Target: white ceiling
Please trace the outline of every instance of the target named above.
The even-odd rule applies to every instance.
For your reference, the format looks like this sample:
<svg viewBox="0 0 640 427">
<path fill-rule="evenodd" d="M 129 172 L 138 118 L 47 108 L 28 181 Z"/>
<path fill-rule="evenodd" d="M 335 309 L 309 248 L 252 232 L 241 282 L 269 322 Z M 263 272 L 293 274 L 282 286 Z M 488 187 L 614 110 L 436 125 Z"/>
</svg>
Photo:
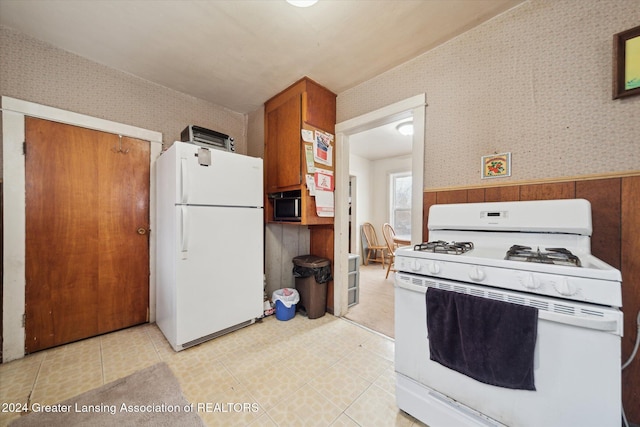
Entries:
<svg viewBox="0 0 640 427">
<path fill-rule="evenodd" d="M 405 136 L 400 134 L 396 129 L 399 124 L 403 122 L 412 121 L 409 119 L 402 119 L 402 120 L 352 135 L 349 138 L 349 152 L 363 158 L 370 160 L 376 160 L 401 156 L 408 155 L 412 152 L 412 136 Z"/>
<path fill-rule="evenodd" d="M 167 87 L 243 113 L 255 111 L 268 99 L 303 76 L 309 77 L 336 93 L 344 91 L 425 52 L 492 17 L 518 4 L 524 0 L 321 0 L 310 8 L 296 8 L 281 0 L 15 0 L 0 0 L 0 23 L 75 54 Z"/>
</svg>

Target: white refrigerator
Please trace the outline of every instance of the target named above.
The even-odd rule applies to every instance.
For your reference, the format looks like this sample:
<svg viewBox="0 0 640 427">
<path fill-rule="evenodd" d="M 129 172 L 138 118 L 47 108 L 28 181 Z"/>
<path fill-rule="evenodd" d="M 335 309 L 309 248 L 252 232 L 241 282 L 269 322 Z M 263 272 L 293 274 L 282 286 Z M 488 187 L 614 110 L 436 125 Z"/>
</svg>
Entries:
<svg viewBox="0 0 640 427">
<path fill-rule="evenodd" d="M 189 143 L 175 141 L 172 146 L 160 156 L 156 163 L 157 202 L 156 323 L 176 352 L 253 323 L 263 315 L 263 159 L 218 150 L 205 148 Z"/>
</svg>

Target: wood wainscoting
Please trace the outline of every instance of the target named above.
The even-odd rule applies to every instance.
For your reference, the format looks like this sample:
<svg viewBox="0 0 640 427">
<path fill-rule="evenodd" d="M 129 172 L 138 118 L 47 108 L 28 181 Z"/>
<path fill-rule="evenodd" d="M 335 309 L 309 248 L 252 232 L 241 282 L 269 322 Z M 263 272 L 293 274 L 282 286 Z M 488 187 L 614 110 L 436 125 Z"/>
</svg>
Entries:
<svg viewBox="0 0 640 427">
<path fill-rule="evenodd" d="M 511 201 L 581 198 L 591 202 L 593 227 L 592 242 L 592 254 L 621 271 L 623 284 L 622 289 L 624 321 L 624 336 L 622 340 L 622 362 L 626 361 L 632 352 L 636 337 L 636 319 L 640 306 L 640 172 L 633 172 L 622 176 L 588 177 L 539 183 L 524 183 L 501 186 L 429 190 L 425 191 L 423 197 L 423 241 L 428 241 L 428 214 L 430 206 L 437 204 Z M 628 421 L 640 425 L 640 384 L 637 380 L 640 376 L 640 355 L 622 372 L 622 387 L 623 403 Z"/>
</svg>

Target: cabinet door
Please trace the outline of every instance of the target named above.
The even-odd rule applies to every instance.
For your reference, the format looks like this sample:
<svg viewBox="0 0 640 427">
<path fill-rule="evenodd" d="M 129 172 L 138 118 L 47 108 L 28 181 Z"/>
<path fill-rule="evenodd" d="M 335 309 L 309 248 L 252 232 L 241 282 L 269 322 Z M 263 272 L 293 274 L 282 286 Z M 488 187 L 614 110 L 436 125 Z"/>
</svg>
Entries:
<svg viewBox="0 0 640 427">
<path fill-rule="evenodd" d="M 334 133 L 336 120 L 336 95 L 329 91 L 325 88 L 315 84 L 308 83 L 303 100 L 303 115 L 302 119 L 305 123 L 318 128 L 326 132 Z"/>
<path fill-rule="evenodd" d="M 280 189 L 301 184 L 301 97 L 297 95 L 275 109 L 267 113 L 267 121 L 265 155 L 265 179 L 267 192 L 274 192 Z"/>
</svg>

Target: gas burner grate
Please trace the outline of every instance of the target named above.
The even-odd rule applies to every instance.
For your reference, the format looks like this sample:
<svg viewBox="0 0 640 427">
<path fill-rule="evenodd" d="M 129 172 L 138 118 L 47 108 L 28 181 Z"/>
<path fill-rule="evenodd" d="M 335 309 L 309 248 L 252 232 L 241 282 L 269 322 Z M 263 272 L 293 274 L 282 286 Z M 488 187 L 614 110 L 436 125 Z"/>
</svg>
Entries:
<svg viewBox="0 0 640 427">
<path fill-rule="evenodd" d="M 505 260 L 511 260 L 549 264 L 567 265 L 581 267 L 580 259 L 565 248 L 545 248 L 546 252 L 541 252 L 539 248 L 533 251 L 531 247 L 518 245 L 514 245 L 506 252 Z"/>
<path fill-rule="evenodd" d="M 437 253 L 442 253 L 458 255 L 472 250 L 474 246 L 472 242 L 449 242 L 438 240 L 419 244 L 414 246 L 414 251 L 425 251 Z"/>
</svg>

